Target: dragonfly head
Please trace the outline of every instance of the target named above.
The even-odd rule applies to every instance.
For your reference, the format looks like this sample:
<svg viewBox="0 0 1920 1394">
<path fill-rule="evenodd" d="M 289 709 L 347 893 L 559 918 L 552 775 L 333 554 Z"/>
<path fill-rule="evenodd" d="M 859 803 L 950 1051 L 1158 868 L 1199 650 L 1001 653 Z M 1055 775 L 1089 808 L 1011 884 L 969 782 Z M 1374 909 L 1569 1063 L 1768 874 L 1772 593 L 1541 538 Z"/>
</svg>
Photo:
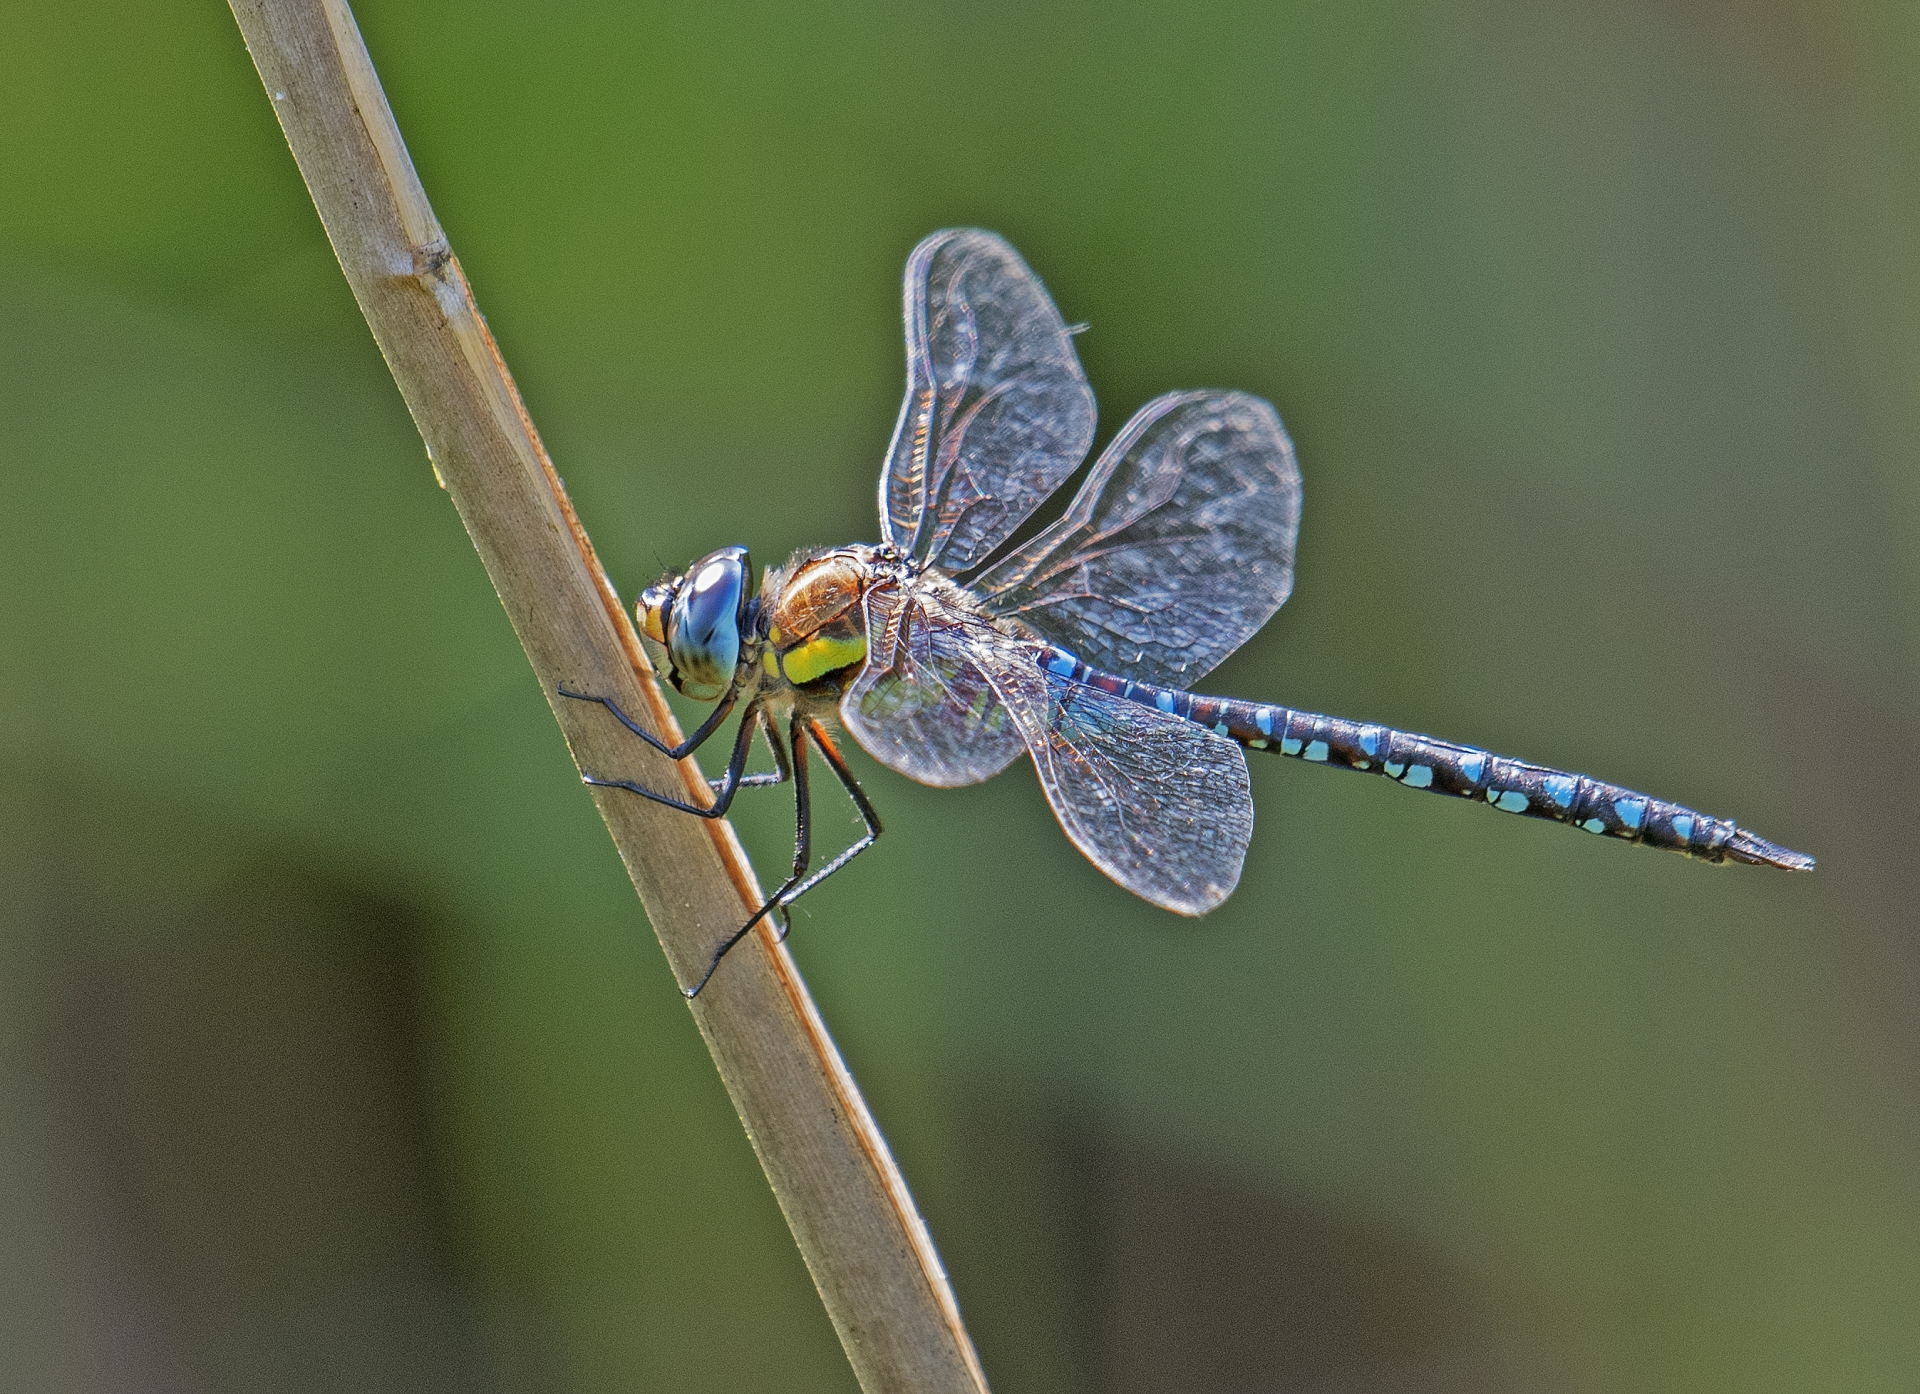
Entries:
<svg viewBox="0 0 1920 1394">
<path fill-rule="evenodd" d="M 746 548 L 723 548 L 698 561 L 683 575 L 670 577 L 643 591 L 636 605 L 636 618 L 645 637 L 665 646 L 670 663 L 668 679 L 682 694 L 699 701 L 718 701 L 731 687 L 740 656 L 751 597 L 751 565 Z"/>
</svg>

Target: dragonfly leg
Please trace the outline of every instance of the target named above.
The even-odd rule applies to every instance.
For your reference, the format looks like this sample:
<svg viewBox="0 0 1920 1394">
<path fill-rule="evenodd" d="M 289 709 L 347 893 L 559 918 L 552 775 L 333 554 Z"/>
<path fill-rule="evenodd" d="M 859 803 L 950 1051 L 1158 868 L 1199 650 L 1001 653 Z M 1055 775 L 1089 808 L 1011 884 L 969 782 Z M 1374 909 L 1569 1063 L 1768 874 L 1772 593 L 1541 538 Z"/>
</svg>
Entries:
<svg viewBox="0 0 1920 1394">
<path fill-rule="evenodd" d="M 776 771 L 744 775 L 739 783 L 741 788 L 773 787 L 785 783 L 791 777 L 785 749 L 780 739 L 772 716 L 762 709 L 761 716 L 768 747 L 776 766 Z M 709 784 L 717 793 L 726 781 L 722 779 L 709 779 Z"/>
<path fill-rule="evenodd" d="M 790 727 L 791 763 L 779 757 L 781 765 L 790 772 L 795 786 L 796 806 L 795 852 L 792 873 L 786 882 L 733 934 L 717 947 L 703 976 L 692 988 L 683 990 L 689 1001 L 697 996 L 717 970 L 723 958 L 770 912 L 779 916 L 782 925 L 775 942 L 783 942 L 792 927 L 787 912 L 787 900 L 794 887 L 803 880 L 811 859 L 810 792 L 805 742 L 806 734 L 797 715 Z M 769 744 L 778 749 L 778 737 L 768 721 Z"/>
<path fill-rule="evenodd" d="M 632 733 L 657 750 L 674 760 L 683 759 L 701 746 L 727 717 L 735 702 L 734 694 L 729 692 L 714 711 L 692 734 L 676 746 L 670 746 L 630 718 L 610 697 L 572 691 L 562 682 L 556 689 L 559 695 L 573 699 L 601 704 Z"/>
<path fill-rule="evenodd" d="M 766 787 L 780 784 L 796 778 L 795 764 L 804 761 L 804 749 L 796 740 L 794 744 L 795 762 L 790 764 L 786 745 L 782 740 L 774 717 L 763 708 L 761 718 L 766 743 L 776 766 L 775 772 L 744 776 L 740 787 Z M 804 768 L 800 768 L 797 777 L 802 787 L 795 791 L 800 807 L 796 824 L 802 831 L 797 835 L 804 838 L 808 806 L 804 783 L 806 775 Z M 775 904 L 771 910 L 779 919 L 781 928 L 777 940 L 783 941 L 791 929 L 791 919 L 784 904 Z"/>
<path fill-rule="evenodd" d="M 701 808 L 626 780 L 605 779 L 588 773 L 581 774 L 584 783 L 597 787 L 619 788 L 666 806 L 701 818 L 716 819 L 725 816 L 735 794 L 745 781 L 744 768 L 759 721 L 760 710 L 757 703 L 748 708 L 735 739 L 726 777 L 716 789 L 714 801 L 709 808 Z M 696 735 L 702 741 L 717 722 L 711 718 Z M 589 698 L 604 703 L 618 715 L 618 709 L 605 699 Z M 656 746 L 669 753 L 666 747 L 655 741 Z M 630 729 L 639 729 L 628 722 Z"/>
<path fill-rule="evenodd" d="M 788 905 L 838 871 L 873 844 L 884 828 L 871 803 L 822 725 L 816 720 L 809 720 L 809 733 L 856 806 L 866 830 L 863 836 L 840 853 L 824 867 L 781 896 L 782 903 Z"/>
<path fill-rule="evenodd" d="M 801 718 L 796 715 L 790 723 L 789 737 L 792 753 L 791 771 L 795 784 L 796 807 L 795 848 L 790 878 L 773 898 L 773 909 L 782 922 L 777 940 L 783 942 L 791 930 L 791 920 L 788 911 L 789 894 L 805 875 L 811 863 L 811 808 L 806 746 L 807 733 L 801 725 Z"/>
<path fill-rule="evenodd" d="M 779 913 L 784 920 L 787 908 L 806 892 L 838 871 L 873 844 L 884 828 L 874 808 L 820 722 L 808 718 L 804 726 L 797 716 L 791 728 L 792 770 L 796 788 L 796 846 L 792 877 L 737 932 L 719 946 L 701 980 L 683 994 L 692 1000 L 713 976 L 724 956 L 770 912 Z M 811 858 L 810 798 L 806 768 L 805 740 L 813 740 L 853 801 L 865 825 L 866 833 L 819 871 L 807 876 Z M 785 928 L 779 937 L 782 942 L 786 936 Z"/>
</svg>

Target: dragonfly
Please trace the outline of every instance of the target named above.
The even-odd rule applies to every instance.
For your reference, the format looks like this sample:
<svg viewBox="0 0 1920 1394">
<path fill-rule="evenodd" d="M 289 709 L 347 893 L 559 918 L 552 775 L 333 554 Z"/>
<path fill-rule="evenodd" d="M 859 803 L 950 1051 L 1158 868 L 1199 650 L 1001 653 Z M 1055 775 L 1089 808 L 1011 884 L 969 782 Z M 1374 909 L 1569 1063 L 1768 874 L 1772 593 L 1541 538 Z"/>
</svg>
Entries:
<svg viewBox="0 0 1920 1394">
<path fill-rule="evenodd" d="M 908 385 L 879 486 L 879 542 L 802 551 L 754 584 L 748 549 L 724 547 L 643 591 L 634 610 L 639 627 L 676 690 L 715 709 L 685 740 L 669 745 L 606 698 L 561 686 L 561 695 L 601 705 L 651 748 L 676 761 L 694 753 L 738 707 L 742 713 L 726 771 L 704 807 L 619 777 L 582 776 L 700 818 L 723 818 L 741 788 L 792 783 L 797 804 L 791 875 L 715 953 L 688 998 L 704 989 L 728 952 L 771 913 L 784 939 L 791 905 L 875 843 L 883 825 L 827 730 L 833 718 L 880 764 L 930 787 L 971 786 L 1028 755 L 1061 829 L 1102 873 L 1152 904 L 1186 916 L 1210 912 L 1237 886 L 1254 820 L 1245 751 L 1262 751 L 1347 770 L 1704 861 L 1811 870 L 1814 858 L 1773 844 L 1732 822 L 1589 777 L 1382 725 L 1189 690 L 1272 618 L 1292 589 L 1302 485 L 1293 447 L 1273 406 L 1241 391 L 1176 391 L 1151 400 L 1115 435 L 1057 518 L 1021 540 L 1022 525 L 1083 465 L 1095 433 L 1095 404 L 1067 326 L 1037 276 L 1003 238 L 984 230 L 954 229 L 933 233 L 912 251 L 903 280 Z M 812 869 L 810 745 L 850 796 L 865 832 L 818 870 Z M 745 773 L 756 732 L 765 735 L 776 769 Z"/>
</svg>

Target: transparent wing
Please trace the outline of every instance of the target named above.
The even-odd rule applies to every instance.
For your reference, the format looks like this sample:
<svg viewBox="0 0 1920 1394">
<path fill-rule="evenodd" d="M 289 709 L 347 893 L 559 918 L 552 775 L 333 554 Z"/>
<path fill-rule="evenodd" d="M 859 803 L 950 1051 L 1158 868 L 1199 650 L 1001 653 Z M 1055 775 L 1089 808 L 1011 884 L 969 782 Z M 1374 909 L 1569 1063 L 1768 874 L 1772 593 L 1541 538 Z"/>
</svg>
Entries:
<svg viewBox="0 0 1920 1394">
<path fill-rule="evenodd" d="M 1018 619 L 1097 668 L 1184 690 L 1263 626 L 1290 594 L 1301 495 L 1298 465 L 1278 415 L 1268 403 L 1241 392 L 1168 393 L 1144 407 L 1108 446 L 1064 516 L 977 578 L 973 585 L 991 614 Z"/>
<path fill-rule="evenodd" d="M 939 232 L 922 241 L 908 260 L 904 288 L 908 386 L 881 484 L 880 507 L 883 540 L 952 574 L 980 564 L 1083 461 L 1094 435 L 1095 405 L 1063 322 L 1039 280 L 1006 241 L 985 231 L 961 229 Z"/>
<path fill-rule="evenodd" d="M 1044 672 L 1027 654 L 1019 665 L 996 665 L 991 675 L 1029 749 L 1047 797 L 1068 837 L 1092 862 L 1121 886 L 1165 909 L 1188 915 L 1204 914 L 1228 897 L 1238 882 L 1252 830 L 1253 809 L 1244 754 L 1237 743 L 1186 720 Z"/>
<path fill-rule="evenodd" d="M 975 783 L 996 775 L 1020 755 L 1025 747 L 995 689 L 973 658 L 999 638 L 980 617 L 930 591 L 888 585 L 871 587 L 866 596 L 869 660 L 841 701 L 841 720 L 863 748 L 883 764 L 922 783 L 948 788 Z"/>
<path fill-rule="evenodd" d="M 1032 756 L 1044 791 L 1068 837 L 1096 866 L 1127 889 L 1164 908 L 1187 914 L 1204 914 L 1230 894 L 1238 880 L 1251 833 L 1253 812 L 1244 754 L 1237 743 L 1182 718 L 1049 674 L 1038 665 L 1039 644 L 1004 631 L 953 584 L 932 577 L 907 588 L 877 585 L 868 592 L 869 664 L 842 699 L 841 718 L 865 750 L 890 767 L 924 783 L 948 786 L 976 782 L 1002 770 L 1025 748 Z"/>
</svg>

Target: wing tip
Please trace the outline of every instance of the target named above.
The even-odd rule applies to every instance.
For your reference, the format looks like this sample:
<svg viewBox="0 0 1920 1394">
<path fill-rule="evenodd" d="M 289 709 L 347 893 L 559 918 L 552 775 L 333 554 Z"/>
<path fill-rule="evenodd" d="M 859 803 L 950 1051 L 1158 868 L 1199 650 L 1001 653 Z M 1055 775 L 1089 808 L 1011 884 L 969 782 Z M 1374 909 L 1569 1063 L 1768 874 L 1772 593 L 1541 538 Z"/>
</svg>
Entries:
<svg viewBox="0 0 1920 1394">
<path fill-rule="evenodd" d="M 1244 859 L 1243 848 L 1241 863 L 1234 866 L 1230 877 L 1198 883 L 1186 881 L 1169 885 L 1132 872 L 1124 877 L 1082 847 L 1095 866 L 1124 889 L 1160 909 L 1189 918 L 1197 918 L 1207 915 L 1229 899 L 1237 888 Z"/>
</svg>

